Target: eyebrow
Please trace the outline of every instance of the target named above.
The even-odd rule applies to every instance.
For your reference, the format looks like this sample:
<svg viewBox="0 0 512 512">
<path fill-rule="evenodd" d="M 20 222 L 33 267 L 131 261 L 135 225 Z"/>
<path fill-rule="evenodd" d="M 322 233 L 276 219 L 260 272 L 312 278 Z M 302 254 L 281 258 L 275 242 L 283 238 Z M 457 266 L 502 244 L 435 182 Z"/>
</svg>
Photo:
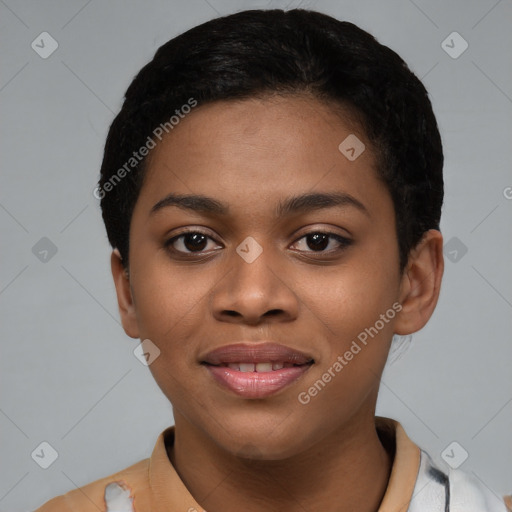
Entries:
<svg viewBox="0 0 512 512">
<path fill-rule="evenodd" d="M 291 197 L 279 202 L 276 208 L 275 213 L 276 217 L 283 217 L 327 208 L 352 206 L 369 216 L 367 208 L 358 200 L 349 194 L 345 193 L 307 193 Z M 229 214 L 229 206 L 213 198 L 204 195 L 186 194 L 175 194 L 171 193 L 156 203 L 151 209 L 150 214 L 154 214 L 164 208 L 172 206 L 205 214 L 225 216 Z"/>
</svg>

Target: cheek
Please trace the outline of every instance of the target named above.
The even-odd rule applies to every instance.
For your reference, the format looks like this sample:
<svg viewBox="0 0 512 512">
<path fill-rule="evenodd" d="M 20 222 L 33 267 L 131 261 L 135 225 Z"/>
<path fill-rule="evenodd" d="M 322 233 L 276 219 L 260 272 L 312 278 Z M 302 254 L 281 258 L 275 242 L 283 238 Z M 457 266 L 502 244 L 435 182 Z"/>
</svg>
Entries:
<svg viewBox="0 0 512 512">
<path fill-rule="evenodd" d="M 381 314 L 385 314 L 397 299 L 399 288 L 398 274 L 396 275 L 378 259 L 358 256 L 357 260 L 340 268 L 322 280 L 323 286 L 315 288 L 310 297 L 316 304 L 315 308 L 328 327 L 331 335 L 338 338 L 342 347 L 348 341 L 358 336 L 359 333 L 372 326 L 379 320 Z M 386 318 L 385 326 L 379 325 L 380 330 L 385 334 L 391 334 L 394 315 L 394 309 Z"/>
<path fill-rule="evenodd" d="M 187 323 L 187 319 L 194 316 L 203 305 L 206 289 L 213 284 L 208 282 L 208 276 L 202 273 L 205 279 L 199 280 L 193 270 L 181 268 L 177 266 L 172 266 L 162 250 L 157 253 L 149 254 L 144 258 L 139 259 L 145 263 L 133 262 L 134 268 L 132 279 L 138 322 L 142 333 L 148 337 L 153 336 L 162 340 L 171 335 L 183 322 Z"/>
<path fill-rule="evenodd" d="M 195 329 L 202 324 L 200 311 L 204 306 L 204 294 L 188 283 L 188 287 L 183 272 L 158 271 L 158 266 L 154 265 L 151 272 L 146 272 L 138 284 L 136 296 L 137 302 L 137 317 L 141 338 L 150 339 L 160 350 L 159 356 L 150 364 L 149 368 L 157 384 L 165 395 L 172 398 L 173 402 L 179 403 L 187 397 L 190 401 L 195 394 L 193 380 L 190 375 L 195 364 L 194 339 Z"/>
<path fill-rule="evenodd" d="M 350 278 L 340 279 L 340 284 L 331 287 L 328 293 L 324 293 L 321 304 L 323 313 L 320 325 L 325 324 L 329 328 L 323 330 L 324 336 L 319 335 L 319 343 L 327 338 L 326 351 L 315 372 L 308 380 L 307 387 L 302 388 L 303 400 L 309 400 L 306 408 L 311 416 L 324 417 L 322 429 L 328 430 L 333 423 L 342 422 L 359 410 L 372 394 L 377 393 L 380 376 L 385 365 L 393 332 L 393 326 L 397 305 L 394 294 L 390 292 L 391 287 L 383 279 L 377 280 L 370 273 L 367 280 L 352 274 Z M 330 411 L 327 419 L 325 411 Z"/>
<path fill-rule="evenodd" d="M 141 339 L 150 339 L 160 350 L 159 356 L 150 364 L 150 369 L 156 381 L 165 393 L 179 394 L 186 391 L 180 383 L 186 382 L 188 374 L 195 363 L 195 333 L 204 323 L 204 310 L 207 300 L 206 289 L 213 284 L 203 280 L 189 278 L 186 272 L 170 268 L 168 264 L 159 262 L 155 259 L 154 263 L 148 263 L 144 271 L 136 272 L 133 278 L 133 287 L 136 306 L 137 321 Z"/>
</svg>

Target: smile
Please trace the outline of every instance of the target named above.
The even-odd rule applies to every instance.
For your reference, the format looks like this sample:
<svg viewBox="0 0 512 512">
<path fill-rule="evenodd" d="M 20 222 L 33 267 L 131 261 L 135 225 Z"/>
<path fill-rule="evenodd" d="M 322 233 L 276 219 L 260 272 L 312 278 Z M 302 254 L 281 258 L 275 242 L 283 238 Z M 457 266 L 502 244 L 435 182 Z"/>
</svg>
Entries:
<svg viewBox="0 0 512 512">
<path fill-rule="evenodd" d="M 269 372 L 279 370 L 283 368 L 289 368 L 295 366 L 294 364 L 286 362 L 272 362 L 250 363 L 243 363 L 226 363 L 217 366 L 222 366 L 227 367 L 231 369 L 236 370 L 243 372 Z"/>
<path fill-rule="evenodd" d="M 262 399 L 274 394 L 301 378 L 314 363 L 313 357 L 285 346 L 273 343 L 252 344 L 240 343 L 219 348 L 207 354 L 201 362 L 215 382 L 224 389 L 244 398 L 255 399 Z"/>
</svg>

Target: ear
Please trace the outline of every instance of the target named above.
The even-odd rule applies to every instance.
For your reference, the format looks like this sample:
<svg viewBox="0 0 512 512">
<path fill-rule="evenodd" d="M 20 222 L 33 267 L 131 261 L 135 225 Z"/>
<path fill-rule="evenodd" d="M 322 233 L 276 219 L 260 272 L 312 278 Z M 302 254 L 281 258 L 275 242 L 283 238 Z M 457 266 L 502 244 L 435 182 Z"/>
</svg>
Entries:
<svg viewBox="0 0 512 512">
<path fill-rule="evenodd" d="M 115 286 L 119 310 L 123 327 L 127 335 L 132 338 L 139 338 L 139 332 L 136 314 L 136 310 L 131 290 L 128 270 L 124 268 L 121 255 L 117 248 L 111 253 L 111 268 Z"/>
<path fill-rule="evenodd" d="M 431 229 L 425 233 L 418 245 L 410 252 L 409 259 L 403 274 L 400 287 L 400 302 L 403 308 L 396 317 L 395 328 L 395 333 L 401 335 L 411 334 L 421 329 L 429 320 L 436 306 L 439 296 L 442 277 L 444 269 L 443 240 L 441 233 L 437 230 Z"/>
</svg>

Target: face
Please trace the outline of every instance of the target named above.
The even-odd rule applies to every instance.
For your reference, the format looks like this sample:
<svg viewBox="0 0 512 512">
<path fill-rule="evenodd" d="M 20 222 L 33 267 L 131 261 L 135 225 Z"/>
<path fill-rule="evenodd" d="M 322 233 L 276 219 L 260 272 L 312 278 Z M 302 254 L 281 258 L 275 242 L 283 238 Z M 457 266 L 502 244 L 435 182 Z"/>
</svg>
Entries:
<svg viewBox="0 0 512 512">
<path fill-rule="evenodd" d="M 373 417 L 380 375 L 386 360 L 397 317 L 402 288 L 393 204 L 389 192 L 377 176 L 375 154 L 361 129 L 315 99 L 297 96 L 282 98 L 219 102 L 197 107 L 152 152 L 144 182 L 131 219 L 130 244 L 129 293 L 133 302 L 124 313 L 123 324 L 129 336 L 151 340 L 161 353 L 150 365 L 152 375 L 173 406 L 176 426 L 186 423 L 229 452 L 250 455 L 250 446 L 256 447 L 260 457 L 280 459 L 306 449 L 335 431 L 355 425 L 364 418 Z M 337 146 L 353 134 L 367 147 L 356 159 L 358 149 L 341 152 Z M 169 195 L 200 196 L 208 201 L 191 200 L 177 204 Z"/>
</svg>

